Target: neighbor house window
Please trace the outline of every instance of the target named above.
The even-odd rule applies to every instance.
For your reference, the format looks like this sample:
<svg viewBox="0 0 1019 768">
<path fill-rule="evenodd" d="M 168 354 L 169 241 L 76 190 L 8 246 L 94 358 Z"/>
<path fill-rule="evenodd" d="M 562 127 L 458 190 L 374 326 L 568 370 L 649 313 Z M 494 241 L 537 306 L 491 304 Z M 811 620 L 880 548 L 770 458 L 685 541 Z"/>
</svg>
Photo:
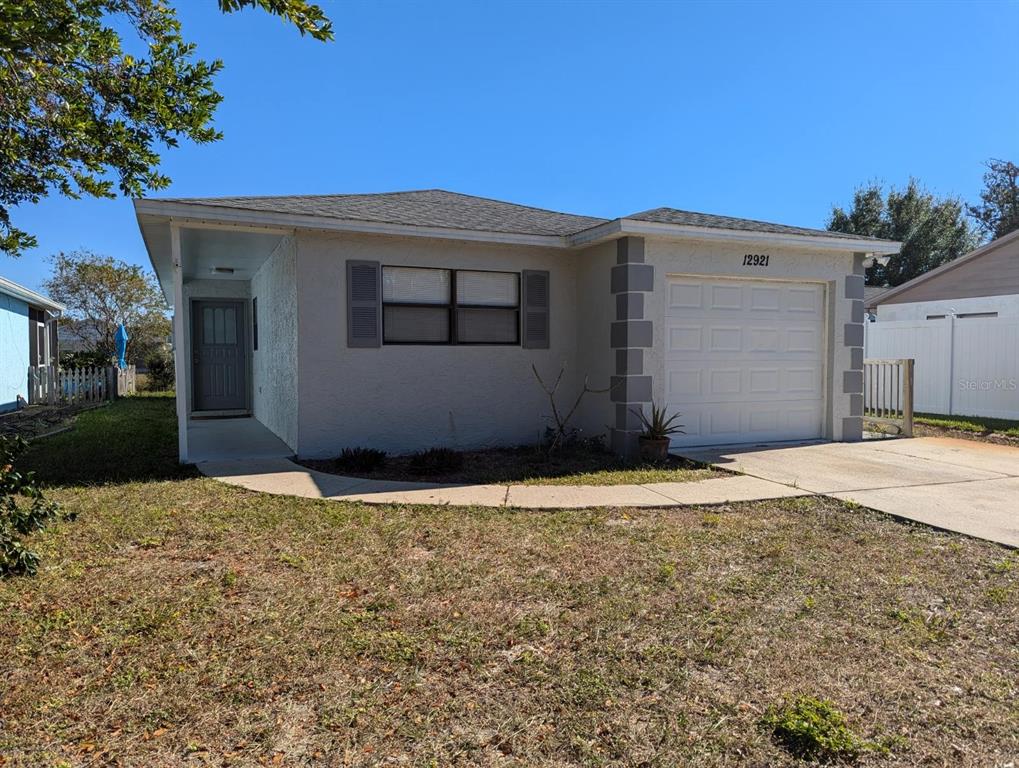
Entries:
<svg viewBox="0 0 1019 768">
<path fill-rule="evenodd" d="M 518 273 L 471 270 L 455 270 L 409 267 L 382 267 L 383 299 L 383 341 L 388 344 L 519 344 L 520 279 Z"/>
</svg>

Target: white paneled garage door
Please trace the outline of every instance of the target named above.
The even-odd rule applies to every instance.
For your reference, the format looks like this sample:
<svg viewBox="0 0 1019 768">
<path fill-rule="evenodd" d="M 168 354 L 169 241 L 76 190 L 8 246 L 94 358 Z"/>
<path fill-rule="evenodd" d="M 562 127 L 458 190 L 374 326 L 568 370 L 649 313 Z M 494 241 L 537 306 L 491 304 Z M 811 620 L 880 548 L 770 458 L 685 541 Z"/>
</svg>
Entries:
<svg viewBox="0 0 1019 768">
<path fill-rule="evenodd" d="M 673 445 L 704 445 L 820 438 L 823 412 L 824 285 L 807 283 L 675 277 L 668 280 L 664 341 L 667 404 L 670 412 L 680 412 L 686 434 L 674 436 Z"/>
</svg>

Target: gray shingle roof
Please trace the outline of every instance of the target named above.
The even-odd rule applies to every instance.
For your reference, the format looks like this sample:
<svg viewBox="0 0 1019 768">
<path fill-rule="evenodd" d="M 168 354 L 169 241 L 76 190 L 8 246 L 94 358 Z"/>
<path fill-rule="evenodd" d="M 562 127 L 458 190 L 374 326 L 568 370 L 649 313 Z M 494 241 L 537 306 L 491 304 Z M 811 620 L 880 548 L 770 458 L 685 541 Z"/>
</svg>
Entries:
<svg viewBox="0 0 1019 768">
<path fill-rule="evenodd" d="M 785 225 L 747 219 L 693 212 L 664 207 L 650 210 L 623 217 L 632 220 L 732 230 L 811 236 L 820 236 L 860 240 L 877 239 L 865 236 Z"/>
<path fill-rule="evenodd" d="M 198 198 L 162 198 L 164 202 L 186 203 L 253 211 L 316 216 L 342 220 L 525 235 L 568 236 L 607 222 L 607 219 L 565 213 L 436 189 L 387 193 L 275 196 L 241 196 Z M 731 230 L 854 239 L 876 239 L 866 237 L 739 218 L 692 212 L 662 207 L 623 217 L 632 220 Z"/>
<path fill-rule="evenodd" d="M 517 234 L 565 236 L 604 223 L 604 219 L 564 213 L 435 189 L 390 193 L 293 196 L 191 198 L 175 198 L 170 201 L 258 211 L 317 216 L 348 220 Z"/>
</svg>

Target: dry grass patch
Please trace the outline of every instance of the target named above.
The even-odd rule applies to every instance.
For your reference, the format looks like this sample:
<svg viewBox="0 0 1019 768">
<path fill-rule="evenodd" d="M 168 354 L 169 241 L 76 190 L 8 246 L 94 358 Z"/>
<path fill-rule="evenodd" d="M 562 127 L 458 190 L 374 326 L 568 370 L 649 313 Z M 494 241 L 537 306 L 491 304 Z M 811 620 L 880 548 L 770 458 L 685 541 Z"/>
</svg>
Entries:
<svg viewBox="0 0 1019 768">
<path fill-rule="evenodd" d="M 1019 556 L 1001 547 L 906 525 L 837 502 L 813 498 L 697 509 L 550 512 L 347 504 L 259 495 L 204 479 L 179 478 L 57 487 L 51 494 L 80 515 L 33 538 L 44 559 L 38 578 L 0 581 L 0 752 L 8 765 L 585 765 L 704 766 L 801 764 L 773 723 L 781 708 L 806 696 L 833 707 L 831 743 L 852 734 L 862 765 L 1002 765 L 1019 755 Z"/>
</svg>

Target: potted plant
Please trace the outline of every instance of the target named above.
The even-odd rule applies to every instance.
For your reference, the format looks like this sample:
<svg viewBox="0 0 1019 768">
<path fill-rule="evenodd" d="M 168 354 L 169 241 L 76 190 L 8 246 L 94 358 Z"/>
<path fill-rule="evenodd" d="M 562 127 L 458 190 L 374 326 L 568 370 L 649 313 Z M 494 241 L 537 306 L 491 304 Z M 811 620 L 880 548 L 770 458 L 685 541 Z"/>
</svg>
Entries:
<svg viewBox="0 0 1019 768">
<path fill-rule="evenodd" d="M 641 421 L 643 431 L 639 438 L 639 451 L 641 460 L 658 463 L 663 462 L 667 459 L 670 442 L 670 436 L 674 434 L 683 434 L 682 425 L 673 423 L 682 415 L 678 413 L 668 416 L 666 407 L 658 408 L 652 401 L 650 418 L 644 413 L 643 409 L 630 409 Z"/>
</svg>

